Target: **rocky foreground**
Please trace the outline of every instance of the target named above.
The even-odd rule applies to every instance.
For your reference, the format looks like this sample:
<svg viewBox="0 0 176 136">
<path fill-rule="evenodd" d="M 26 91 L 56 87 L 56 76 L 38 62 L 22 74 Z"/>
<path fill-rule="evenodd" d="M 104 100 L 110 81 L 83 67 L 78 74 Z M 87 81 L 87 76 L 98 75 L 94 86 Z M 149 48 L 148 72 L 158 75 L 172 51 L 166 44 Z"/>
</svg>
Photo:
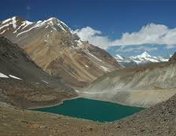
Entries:
<svg viewBox="0 0 176 136">
<path fill-rule="evenodd" d="M 174 96 L 167 101 L 145 110 L 135 115 L 128 118 L 123 119 L 123 120 L 111 123 L 100 123 L 89 121 L 78 119 L 57 115 L 52 114 L 26 110 L 21 110 L 3 103 L 0 103 L 0 136 L 10 136 L 14 135 L 23 136 L 29 136 L 33 135 L 42 136 L 71 136 L 69 135 L 76 136 L 175 136 L 176 132 L 176 127 L 175 129 L 176 123 L 176 96 Z"/>
</svg>

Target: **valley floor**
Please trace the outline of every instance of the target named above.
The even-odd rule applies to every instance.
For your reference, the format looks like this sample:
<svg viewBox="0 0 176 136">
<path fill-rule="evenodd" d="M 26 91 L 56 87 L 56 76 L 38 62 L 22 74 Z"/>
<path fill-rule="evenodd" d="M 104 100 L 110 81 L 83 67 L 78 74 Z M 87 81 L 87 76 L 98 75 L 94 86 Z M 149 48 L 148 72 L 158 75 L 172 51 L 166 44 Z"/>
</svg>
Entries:
<svg viewBox="0 0 176 136">
<path fill-rule="evenodd" d="M 42 113 L 34 111 L 24 110 L 19 109 L 0 102 L 0 136 L 10 136 L 14 135 L 23 136 L 30 136 L 34 135 L 41 136 L 71 136 L 69 135 L 76 136 L 134 136 L 175 136 L 176 132 L 176 108 L 175 110 L 176 104 L 176 96 L 174 96 L 165 102 L 163 102 L 132 116 L 116 122 L 108 123 L 101 124 L 101 123 L 84 120 L 77 119 L 63 116 L 46 113 Z"/>
</svg>

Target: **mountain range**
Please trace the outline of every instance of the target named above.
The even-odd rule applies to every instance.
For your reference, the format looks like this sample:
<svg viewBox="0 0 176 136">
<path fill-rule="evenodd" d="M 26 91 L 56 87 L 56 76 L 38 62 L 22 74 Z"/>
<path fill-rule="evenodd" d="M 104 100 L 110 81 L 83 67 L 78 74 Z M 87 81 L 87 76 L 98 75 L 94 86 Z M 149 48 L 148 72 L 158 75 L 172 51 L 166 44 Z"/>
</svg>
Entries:
<svg viewBox="0 0 176 136">
<path fill-rule="evenodd" d="M 174 57 L 170 59 L 170 63 L 166 58 L 151 56 L 147 51 L 139 55 L 126 58 L 119 55 L 114 58 L 104 50 L 92 45 L 87 42 L 83 41 L 63 22 L 58 19 L 53 17 L 43 21 L 31 22 L 18 17 L 13 17 L 0 22 L 0 35 L 7 38 L 18 46 L 29 60 L 27 66 L 26 61 L 17 60 L 19 62 L 14 64 L 14 68 L 11 67 L 11 57 L 4 61 L 8 64 L 1 68 L 1 76 L 10 76 L 14 78 L 24 79 L 30 77 L 25 81 L 34 81 L 35 77 L 37 78 L 37 82 L 50 85 L 56 78 L 58 81 L 58 86 L 70 87 L 78 90 L 73 92 L 77 95 L 115 102 L 118 102 L 130 105 L 134 105 L 148 107 L 165 100 L 175 94 L 175 87 L 174 83 L 175 77 L 175 63 L 173 63 Z M 10 71 L 6 71 L 6 67 L 11 68 Z M 34 72 L 36 68 L 41 70 Z M 42 70 L 43 74 L 38 75 Z M 13 63 L 17 61 L 12 59 Z M 50 82 L 49 78 L 52 78 L 51 83 Z M 23 75 L 19 72 L 26 73 Z M 42 77 L 47 74 L 46 78 Z M 130 68 L 123 68 L 124 66 Z M 18 50 L 13 52 L 19 52 Z M 55 86 L 57 83 L 53 83 Z"/>
<path fill-rule="evenodd" d="M 26 135 L 30 134 L 35 135 L 81 135 L 93 136 L 102 135 L 125 135 L 129 136 L 134 135 L 175 135 L 175 116 L 176 78 L 176 52 L 169 60 L 162 57 L 151 56 L 147 51 L 137 56 L 125 57 L 118 55 L 114 58 L 104 50 L 92 45 L 85 41 L 81 41 L 79 37 L 63 22 L 58 19 L 53 17 L 43 21 L 31 22 L 19 17 L 13 17 L 0 22 L 0 116 L 0 131 L 2 135 Z M 95 99 L 128 105 L 144 107 L 147 109 L 122 121 L 102 124 L 100 123 L 70 118 L 63 116 L 56 116 L 52 114 L 26 110 L 33 108 L 53 105 L 61 102 L 66 99 L 79 97 Z"/>
<path fill-rule="evenodd" d="M 142 53 L 142 54 L 134 56 L 126 57 L 121 56 L 117 54 L 116 53 L 115 57 L 119 64 L 120 64 L 125 67 L 132 67 L 140 65 L 143 65 L 148 63 L 152 63 L 167 62 L 168 60 L 169 59 L 160 56 L 156 57 L 157 56 L 152 56 L 147 52 L 146 51 Z"/>
<path fill-rule="evenodd" d="M 120 67 L 116 60 L 112 56 L 102 49 L 92 45 L 87 42 L 81 41 L 79 37 L 63 22 L 58 19 L 53 17 L 43 21 L 31 22 L 23 19 L 19 17 L 13 17 L 0 22 L 0 36 L 4 36 L 14 43 L 18 44 L 18 46 L 24 50 L 34 62 L 46 72 L 53 76 L 62 78 L 65 83 L 73 87 L 82 87 L 90 83 L 98 77 L 106 73 L 119 69 Z"/>
</svg>

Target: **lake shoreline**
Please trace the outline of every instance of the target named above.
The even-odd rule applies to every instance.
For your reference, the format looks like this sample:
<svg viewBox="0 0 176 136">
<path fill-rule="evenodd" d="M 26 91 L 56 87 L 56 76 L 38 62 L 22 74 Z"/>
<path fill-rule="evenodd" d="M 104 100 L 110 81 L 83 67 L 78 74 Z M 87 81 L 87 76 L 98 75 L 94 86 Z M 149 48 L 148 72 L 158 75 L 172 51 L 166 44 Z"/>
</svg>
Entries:
<svg viewBox="0 0 176 136">
<path fill-rule="evenodd" d="M 47 106 L 40 108 L 33 109 L 33 110 L 47 113 L 51 113 L 69 117 L 77 119 L 83 119 L 98 122 L 105 123 L 114 122 L 122 119 L 132 115 L 133 114 L 137 113 L 135 112 L 139 112 L 144 109 L 143 108 L 128 106 L 115 103 L 97 100 L 81 97 L 74 97 L 76 98 L 62 100 L 64 101 L 63 102 L 53 106 Z"/>
<path fill-rule="evenodd" d="M 145 109 L 150 107 L 145 107 L 133 105 L 128 105 L 124 103 L 112 101 L 104 100 L 96 98 L 93 98 L 81 96 L 77 96 L 75 97 L 62 99 L 62 101 L 58 103 L 44 106 L 37 106 L 29 108 L 26 109 L 29 110 L 33 110 L 37 109 L 46 108 L 57 106 L 58 106 L 64 103 L 64 101 L 72 100 L 80 98 L 82 98 L 90 100 L 94 100 L 108 103 L 117 104 L 128 107 L 142 108 Z"/>
<path fill-rule="evenodd" d="M 64 101 L 71 100 L 79 98 L 83 98 L 79 96 L 74 97 L 70 98 L 65 98 L 60 101 L 59 103 L 46 105 L 44 106 L 34 106 L 26 109 L 29 110 L 34 110 L 42 108 L 47 108 L 55 106 L 59 106 L 59 105 L 63 104 Z"/>
</svg>

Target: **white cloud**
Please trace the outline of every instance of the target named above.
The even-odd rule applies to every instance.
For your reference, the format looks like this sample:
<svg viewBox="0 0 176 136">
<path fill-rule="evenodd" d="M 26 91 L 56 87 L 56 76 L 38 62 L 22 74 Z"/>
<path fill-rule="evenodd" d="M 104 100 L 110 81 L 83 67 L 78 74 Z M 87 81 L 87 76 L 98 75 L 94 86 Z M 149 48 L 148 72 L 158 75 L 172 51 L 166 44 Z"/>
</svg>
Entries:
<svg viewBox="0 0 176 136">
<path fill-rule="evenodd" d="M 129 33 L 125 33 L 123 34 L 121 39 L 116 39 L 118 40 L 113 41 L 112 45 L 134 45 L 151 44 L 159 44 L 172 45 L 176 45 L 176 28 L 172 29 L 169 29 L 167 26 L 159 24 L 153 24 L 153 23 L 142 27 L 138 32 Z"/>
<path fill-rule="evenodd" d="M 134 47 L 130 46 L 132 47 L 127 46 L 130 48 L 123 48 L 123 46 L 120 47 L 122 48 L 117 49 L 116 52 L 120 52 L 124 53 L 131 52 L 142 52 L 146 51 L 149 52 L 158 50 L 158 48 L 149 46 L 134 46 L 136 47 L 132 46 Z"/>
<path fill-rule="evenodd" d="M 129 45 L 134 45 L 153 44 L 160 45 L 162 44 L 170 46 L 175 46 L 176 44 L 176 28 L 170 29 L 165 25 L 152 23 L 142 27 L 139 31 L 130 33 L 127 32 L 123 34 L 121 38 L 119 39 L 112 40 L 107 37 L 108 36 L 103 36 L 101 31 L 93 29 L 94 28 L 88 27 L 83 28 L 75 31 L 81 39 L 82 40 L 87 41 L 91 42 L 90 43 L 105 49 L 112 46 Z"/>
<path fill-rule="evenodd" d="M 104 48 L 104 49 L 110 46 L 111 40 L 106 36 L 102 36 L 102 32 L 94 29 L 90 27 L 86 27 L 84 28 L 75 30 L 74 32 L 78 34 L 77 35 L 82 39 L 80 40 L 86 41 L 90 41 L 88 42 L 94 45 L 101 47 L 99 48 Z"/>
</svg>

